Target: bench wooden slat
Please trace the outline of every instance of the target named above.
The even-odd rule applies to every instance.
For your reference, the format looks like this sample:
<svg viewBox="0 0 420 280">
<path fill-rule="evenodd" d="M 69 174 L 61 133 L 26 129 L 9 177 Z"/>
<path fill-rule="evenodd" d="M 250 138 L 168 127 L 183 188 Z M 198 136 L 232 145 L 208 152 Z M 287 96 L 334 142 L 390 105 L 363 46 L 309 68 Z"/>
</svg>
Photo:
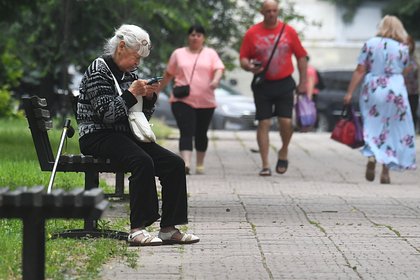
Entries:
<svg viewBox="0 0 420 280">
<path fill-rule="evenodd" d="M 64 207 L 74 205 L 75 207 L 79 207 L 82 206 L 83 200 L 82 202 L 82 197 L 84 190 L 79 188 L 77 188 L 65 193 L 63 199 L 63 205 Z"/>
<path fill-rule="evenodd" d="M 44 191 L 44 187 L 42 186 L 34 186 L 36 187 L 29 188 L 24 192 L 22 192 L 21 196 L 22 196 L 21 200 L 22 206 L 31 207 L 41 207 L 42 205 L 42 194 Z"/>
<path fill-rule="evenodd" d="M 82 155 L 81 163 L 93 163 L 94 161 L 94 157 L 89 155 Z"/>
<path fill-rule="evenodd" d="M 83 205 L 88 205 L 86 206 L 94 205 L 103 200 L 104 199 L 104 195 L 101 189 L 97 188 L 96 188 L 89 190 L 85 191 L 83 198 Z"/>
<path fill-rule="evenodd" d="M 38 119 L 36 122 L 37 126 L 41 131 L 46 132 L 51 129 L 52 129 L 53 125 L 52 120 L 48 120 Z"/>
<path fill-rule="evenodd" d="M 12 191 L 11 191 L 4 194 L 3 197 L 3 205 L 11 207 L 20 207 L 21 205 L 21 195 L 22 191 L 21 189 L 17 189 Z"/>
<path fill-rule="evenodd" d="M 32 188 L 22 187 L 11 191 L 6 188 L 0 189 L 1 197 L 3 203 L 0 206 L 0 217 L 13 218 L 18 218 L 35 217 L 40 219 L 55 218 L 71 218 L 94 219 L 99 219 L 101 215 L 109 203 L 105 198 L 103 191 L 97 188 L 87 191 L 81 188 L 71 190 L 66 192 L 60 189 L 54 190 L 48 195 L 43 186 L 37 186 Z"/>
<path fill-rule="evenodd" d="M 48 194 L 49 193 L 44 193 L 43 196 L 43 201 L 45 206 L 48 207 L 62 207 L 63 205 L 64 190 L 60 189 L 54 189 Z"/>
<path fill-rule="evenodd" d="M 34 108 L 33 112 L 34 112 L 35 117 L 38 119 L 49 119 L 51 118 L 50 113 L 47 109 L 38 108 Z"/>
<path fill-rule="evenodd" d="M 0 190 L 0 208 L 3 204 L 3 194 L 9 191 L 9 188 L 7 187 L 1 187 Z"/>
<path fill-rule="evenodd" d="M 35 107 L 47 107 L 47 102 L 45 98 L 32 98 L 31 101 L 32 106 Z"/>
</svg>

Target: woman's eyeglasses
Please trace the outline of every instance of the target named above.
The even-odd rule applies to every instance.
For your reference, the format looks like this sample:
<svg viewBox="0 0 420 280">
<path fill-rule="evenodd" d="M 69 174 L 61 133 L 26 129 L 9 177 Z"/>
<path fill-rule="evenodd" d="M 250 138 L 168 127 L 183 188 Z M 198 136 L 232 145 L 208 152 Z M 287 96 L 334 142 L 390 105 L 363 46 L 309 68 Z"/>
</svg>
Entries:
<svg viewBox="0 0 420 280">
<path fill-rule="evenodd" d="M 152 45 L 150 44 L 149 43 L 147 40 L 143 39 L 141 42 L 141 43 L 143 46 L 147 46 L 149 51 L 150 50 L 152 49 Z"/>
</svg>

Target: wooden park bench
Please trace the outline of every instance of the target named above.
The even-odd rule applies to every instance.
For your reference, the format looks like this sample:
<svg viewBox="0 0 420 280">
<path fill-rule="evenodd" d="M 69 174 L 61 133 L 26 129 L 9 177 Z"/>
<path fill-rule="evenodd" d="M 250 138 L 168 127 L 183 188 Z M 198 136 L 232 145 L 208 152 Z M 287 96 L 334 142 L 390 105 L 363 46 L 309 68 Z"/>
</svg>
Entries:
<svg viewBox="0 0 420 280">
<path fill-rule="evenodd" d="M 43 186 L 38 186 L 30 188 L 22 187 L 10 191 L 8 188 L 0 188 L 0 218 L 15 219 L 17 218 L 23 221 L 22 263 L 22 279 L 27 280 L 32 280 L 45 279 L 45 220 L 53 218 L 75 218 L 95 220 L 99 219 L 109 202 L 105 200 L 102 190 L 97 188 L 86 191 L 82 189 L 77 189 L 67 192 L 58 189 L 54 190 L 50 193 L 46 193 Z"/>
<path fill-rule="evenodd" d="M 70 154 L 62 155 L 59 152 L 59 159 L 56 165 L 54 156 L 48 134 L 48 132 L 53 126 L 52 118 L 47 104 L 46 99 L 35 96 L 25 96 L 23 99 L 23 105 L 26 115 L 40 166 L 42 171 L 51 171 L 62 172 L 83 172 L 85 177 L 84 182 L 84 187 L 85 191 L 91 190 L 99 187 L 99 174 L 103 172 L 116 174 L 115 193 L 111 195 L 105 195 L 108 197 L 124 197 L 124 175 L 126 171 L 120 163 L 106 159 L 96 158 L 90 155 L 76 154 Z M 73 237 L 77 238 L 87 236 L 85 235 L 96 237 L 109 237 L 122 240 L 126 239 L 128 234 L 124 232 L 97 230 L 97 220 L 85 218 L 84 223 L 84 229 L 79 229 L 69 230 L 59 234 L 62 237 Z M 69 137 L 69 129 L 64 137 Z M 68 125 L 71 120 L 67 120 Z"/>
</svg>

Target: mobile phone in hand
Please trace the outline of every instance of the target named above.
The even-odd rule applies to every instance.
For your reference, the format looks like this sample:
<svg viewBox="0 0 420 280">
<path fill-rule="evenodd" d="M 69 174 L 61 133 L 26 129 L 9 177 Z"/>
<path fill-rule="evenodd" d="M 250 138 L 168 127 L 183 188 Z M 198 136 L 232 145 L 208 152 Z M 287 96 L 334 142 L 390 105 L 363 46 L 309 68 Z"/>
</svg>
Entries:
<svg viewBox="0 0 420 280">
<path fill-rule="evenodd" d="M 262 66 L 262 62 L 257 60 L 252 60 L 251 62 L 254 66 L 255 67 L 257 68 Z"/>
<path fill-rule="evenodd" d="M 154 77 L 147 80 L 147 85 L 151 85 L 156 83 L 162 80 L 164 78 L 162 77 Z"/>
</svg>

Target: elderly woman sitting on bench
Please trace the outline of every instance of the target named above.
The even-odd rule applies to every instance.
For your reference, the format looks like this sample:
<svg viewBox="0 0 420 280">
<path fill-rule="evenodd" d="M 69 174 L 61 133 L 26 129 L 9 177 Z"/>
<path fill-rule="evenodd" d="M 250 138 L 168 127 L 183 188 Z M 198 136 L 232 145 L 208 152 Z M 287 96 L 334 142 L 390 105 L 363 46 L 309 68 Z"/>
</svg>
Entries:
<svg viewBox="0 0 420 280">
<path fill-rule="evenodd" d="M 149 56 L 151 45 L 148 33 L 138 26 L 132 25 L 122 25 L 107 42 L 103 56 L 94 60 L 84 74 L 80 87 L 80 93 L 77 105 L 77 119 L 79 130 L 81 153 L 114 160 L 123 163 L 131 173 L 129 180 L 131 233 L 128 238 L 129 245 L 140 246 L 152 246 L 164 244 L 186 244 L 199 242 L 199 238 L 192 234 L 180 232 L 175 226 L 187 223 L 187 196 L 185 170 L 185 164 L 182 158 L 154 142 L 141 142 L 135 138 L 129 126 L 128 117 L 128 110 L 138 102 L 136 96 L 143 96 L 143 111 L 146 117 L 150 118 L 157 97 L 156 92 L 160 83 L 148 84 L 146 80 L 139 79 L 133 71 L 137 69 L 142 58 Z M 159 204 L 155 176 L 159 177 L 162 187 L 162 207 L 161 216 L 159 214 Z M 145 229 L 161 218 L 158 237 L 153 236 Z M 121 87 L 121 96 L 118 92 Z M 117 85 L 113 82 L 115 77 Z"/>
</svg>

